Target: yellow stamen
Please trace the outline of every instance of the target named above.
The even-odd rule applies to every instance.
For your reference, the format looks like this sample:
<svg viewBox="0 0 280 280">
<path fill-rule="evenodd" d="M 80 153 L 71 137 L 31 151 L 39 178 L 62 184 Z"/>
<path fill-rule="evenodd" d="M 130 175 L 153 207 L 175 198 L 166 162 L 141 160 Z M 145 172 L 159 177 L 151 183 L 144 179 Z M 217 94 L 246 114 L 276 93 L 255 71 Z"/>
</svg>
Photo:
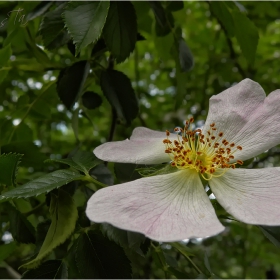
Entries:
<svg viewBox="0 0 280 280">
<path fill-rule="evenodd" d="M 201 129 L 191 130 L 188 126 L 195 121 L 191 118 L 185 121 L 185 128 L 175 128 L 174 131 L 183 134 L 181 135 L 177 135 L 178 140 L 171 141 L 168 137 L 170 136 L 170 132 L 166 131 L 167 138 L 162 141 L 166 145 L 165 151 L 170 157 L 171 161 L 171 165 L 180 169 L 186 169 L 188 168 L 196 170 L 205 180 L 209 180 L 213 177 L 220 177 L 230 168 L 235 169 L 236 164 L 243 165 L 243 160 L 236 160 L 235 163 L 228 163 L 235 158 L 233 155 L 237 150 L 242 150 L 242 146 L 235 146 L 235 143 L 231 143 L 225 139 L 220 139 L 224 134 L 222 131 L 218 132 L 215 123 L 210 124 L 210 128 L 207 132 L 207 137 L 203 136 Z"/>
</svg>

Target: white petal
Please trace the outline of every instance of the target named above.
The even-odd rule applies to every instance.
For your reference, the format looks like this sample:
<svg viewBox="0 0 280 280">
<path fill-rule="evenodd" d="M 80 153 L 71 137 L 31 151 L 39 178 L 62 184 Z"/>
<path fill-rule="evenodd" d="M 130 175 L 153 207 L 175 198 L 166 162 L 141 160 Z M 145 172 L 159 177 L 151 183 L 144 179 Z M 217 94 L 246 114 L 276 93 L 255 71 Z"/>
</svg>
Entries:
<svg viewBox="0 0 280 280">
<path fill-rule="evenodd" d="M 235 153 L 235 158 L 245 160 L 257 155 L 274 146 L 280 143 L 280 137 L 279 133 L 280 125 L 280 90 L 274 91 L 267 98 L 261 86 L 257 83 L 249 79 L 246 79 L 238 84 L 226 90 L 221 93 L 210 98 L 210 105 L 209 112 L 206 123 L 203 130 L 204 134 L 208 130 L 211 123 L 215 123 L 218 131 L 224 132 L 224 137 L 227 141 L 232 142 L 243 147 L 243 150 Z"/>
<path fill-rule="evenodd" d="M 169 155 L 165 153 L 165 145 L 162 140 L 166 138 L 166 134 L 163 132 L 156 131 L 143 127 L 139 127 L 134 129 L 130 140 L 127 139 L 123 141 L 108 142 L 99 146 L 94 150 L 94 154 L 99 158 L 105 161 L 128 163 L 145 164 L 158 164 L 170 161 Z M 176 139 L 176 135 L 171 134 L 169 138 L 171 139 Z"/>
<path fill-rule="evenodd" d="M 153 240 L 162 241 L 174 241 L 196 237 L 204 237 L 217 234 L 224 229 L 217 218 L 215 212 L 199 178 L 198 174 L 193 171 L 185 170 L 174 173 L 144 178 L 124 184 L 104 188 L 98 191 L 92 196 L 88 202 L 86 213 L 90 220 L 97 222 L 106 222 L 123 229 L 142 233 Z"/>
<path fill-rule="evenodd" d="M 274 225 L 280 225 L 280 168 L 276 168 L 253 169 L 242 169 L 240 168 L 232 170 L 228 170 L 222 177 L 214 178 L 210 181 L 210 186 L 219 203 L 223 206 L 225 210 L 239 220 L 246 223 L 251 224 Z"/>
</svg>

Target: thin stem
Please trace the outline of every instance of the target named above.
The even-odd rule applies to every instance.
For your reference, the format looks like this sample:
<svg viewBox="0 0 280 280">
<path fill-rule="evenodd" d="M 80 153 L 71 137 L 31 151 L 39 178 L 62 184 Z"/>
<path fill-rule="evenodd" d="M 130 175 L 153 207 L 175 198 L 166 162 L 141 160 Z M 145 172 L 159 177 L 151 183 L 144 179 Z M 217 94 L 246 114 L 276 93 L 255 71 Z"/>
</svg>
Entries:
<svg viewBox="0 0 280 280">
<path fill-rule="evenodd" d="M 190 263 L 199 274 L 203 274 L 203 273 L 196 265 L 186 253 L 182 250 L 181 251 L 180 245 L 179 247 L 175 241 L 174 243 L 170 244 L 174 247 L 183 255 L 184 255 L 184 256 Z"/>
<path fill-rule="evenodd" d="M 80 180 L 85 181 L 96 184 L 97 185 L 101 187 L 105 187 L 108 186 L 104 184 L 95 179 L 91 176 L 88 174 L 87 175 L 80 179 Z"/>
</svg>

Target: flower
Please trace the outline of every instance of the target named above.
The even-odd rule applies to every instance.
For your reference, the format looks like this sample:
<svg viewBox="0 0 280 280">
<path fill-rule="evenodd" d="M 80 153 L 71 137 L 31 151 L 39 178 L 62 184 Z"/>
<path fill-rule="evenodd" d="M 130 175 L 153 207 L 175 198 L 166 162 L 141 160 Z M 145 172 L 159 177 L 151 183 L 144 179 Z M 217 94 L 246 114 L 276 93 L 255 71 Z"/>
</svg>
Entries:
<svg viewBox="0 0 280 280">
<path fill-rule="evenodd" d="M 204 189 L 201 178 L 206 179 L 215 197 L 225 210 L 238 220 L 250 224 L 273 225 L 280 225 L 280 167 L 254 169 L 234 168 L 242 164 L 244 160 L 249 159 L 280 143 L 280 90 L 275 91 L 266 96 L 264 91 L 259 84 L 249 79 L 245 79 L 238 84 L 210 98 L 210 107 L 206 122 L 202 130 L 190 131 L 190 125 L 194 119 L 187 121 L 184 128 L 180 129 L 181 136 L 167 132 L 160 132 L 141 127 L 134 129 L 130 140 L 106 143 L 96 148 L 94 152 L 97 157 L 106 161 L 121 162 L 141 164 L 157 164 L 171 161 L 171 165 L 178 171 L 167 174 L 143 178 L 130 182 L 105 188 L 99 190 L 89 199 L 86 212 L 89 219 L 95 222 L 106 222 L 123 229 L 139 232 L 154 240 L 161 241 L 175 241 L 195 237 L 204 237 L 217 234 L 224 230 Z"/>
</svg>

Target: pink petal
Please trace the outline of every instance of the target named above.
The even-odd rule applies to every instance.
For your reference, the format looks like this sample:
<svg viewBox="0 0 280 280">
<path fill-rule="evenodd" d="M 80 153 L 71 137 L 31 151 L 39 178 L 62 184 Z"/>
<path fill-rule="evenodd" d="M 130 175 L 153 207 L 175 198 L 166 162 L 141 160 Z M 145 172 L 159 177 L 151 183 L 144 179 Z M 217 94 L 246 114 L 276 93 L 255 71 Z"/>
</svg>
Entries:
<svg viewBox="0 0 280 280">
<path fill-rule="evenodd" d="M 210 186 L 219 203 L 223 206 L 225 210 L 240 221 L 250 224 L 275 225 L 280 225 L 280 189 L 279 185 L 280 177 L 280 168 L 248 169 L 237 168 L 239 169 L 229 170 L 221 177 L 213 178 L 210 182 Z"/>
<path fill-rule="evenodd" d="M 153 240 L 162 241 L 175 241 L 195 237 L 204 237 L 217 234 L 224 229 L 217 218 L 214 210 L 197 173 L 189 170 L 185 170 L 169 174 L 161 175 L 139 179 L 128 183 L 117 185 L 105 188 L 98 191 L 92 196 L 88 202 L 86 213 L 90 220 L 97 222 L 106 222 L 123 229 L 142 233 Z"/>
<path fill-rule="evenodd" d="M 257 155 L 274 146 L 280 143 L 279 128 L 280 130 L 280 90 L 274 91 L 267 98 L 261 86 L 257 83 L 249 79 L 245 79 L 238 84 L 226 90 L 221 93 L 210 98 L 210 105 L 209 112 L 206 123 L 203 130 L 204 134 L 208 130 L 211 123 L 215 123 L 218 131 L 222 131 L 225 139 L 231 143 L 242 146 L 242 151 L 237 151 L 234 158 L 245 160 Z"/>
<path fill-rule="evenodd" d="M 123 141 L 108 142 L 99 146 L 94 150 L 94 154 L 99 158 L 105 161 L 128 163 L 145 164 L 158 164 L 170 161 L 169 156 L 165 152 L 165 146 L 162 141 L 166 138 L 165 132 L 161 132 L 142 127 L 139 127 L 134 129 L 130 140 L 127 139 Z M 172 139 L 176 139 L 176 135 L 171 134 L 169 138 Z"/>
</svg>

